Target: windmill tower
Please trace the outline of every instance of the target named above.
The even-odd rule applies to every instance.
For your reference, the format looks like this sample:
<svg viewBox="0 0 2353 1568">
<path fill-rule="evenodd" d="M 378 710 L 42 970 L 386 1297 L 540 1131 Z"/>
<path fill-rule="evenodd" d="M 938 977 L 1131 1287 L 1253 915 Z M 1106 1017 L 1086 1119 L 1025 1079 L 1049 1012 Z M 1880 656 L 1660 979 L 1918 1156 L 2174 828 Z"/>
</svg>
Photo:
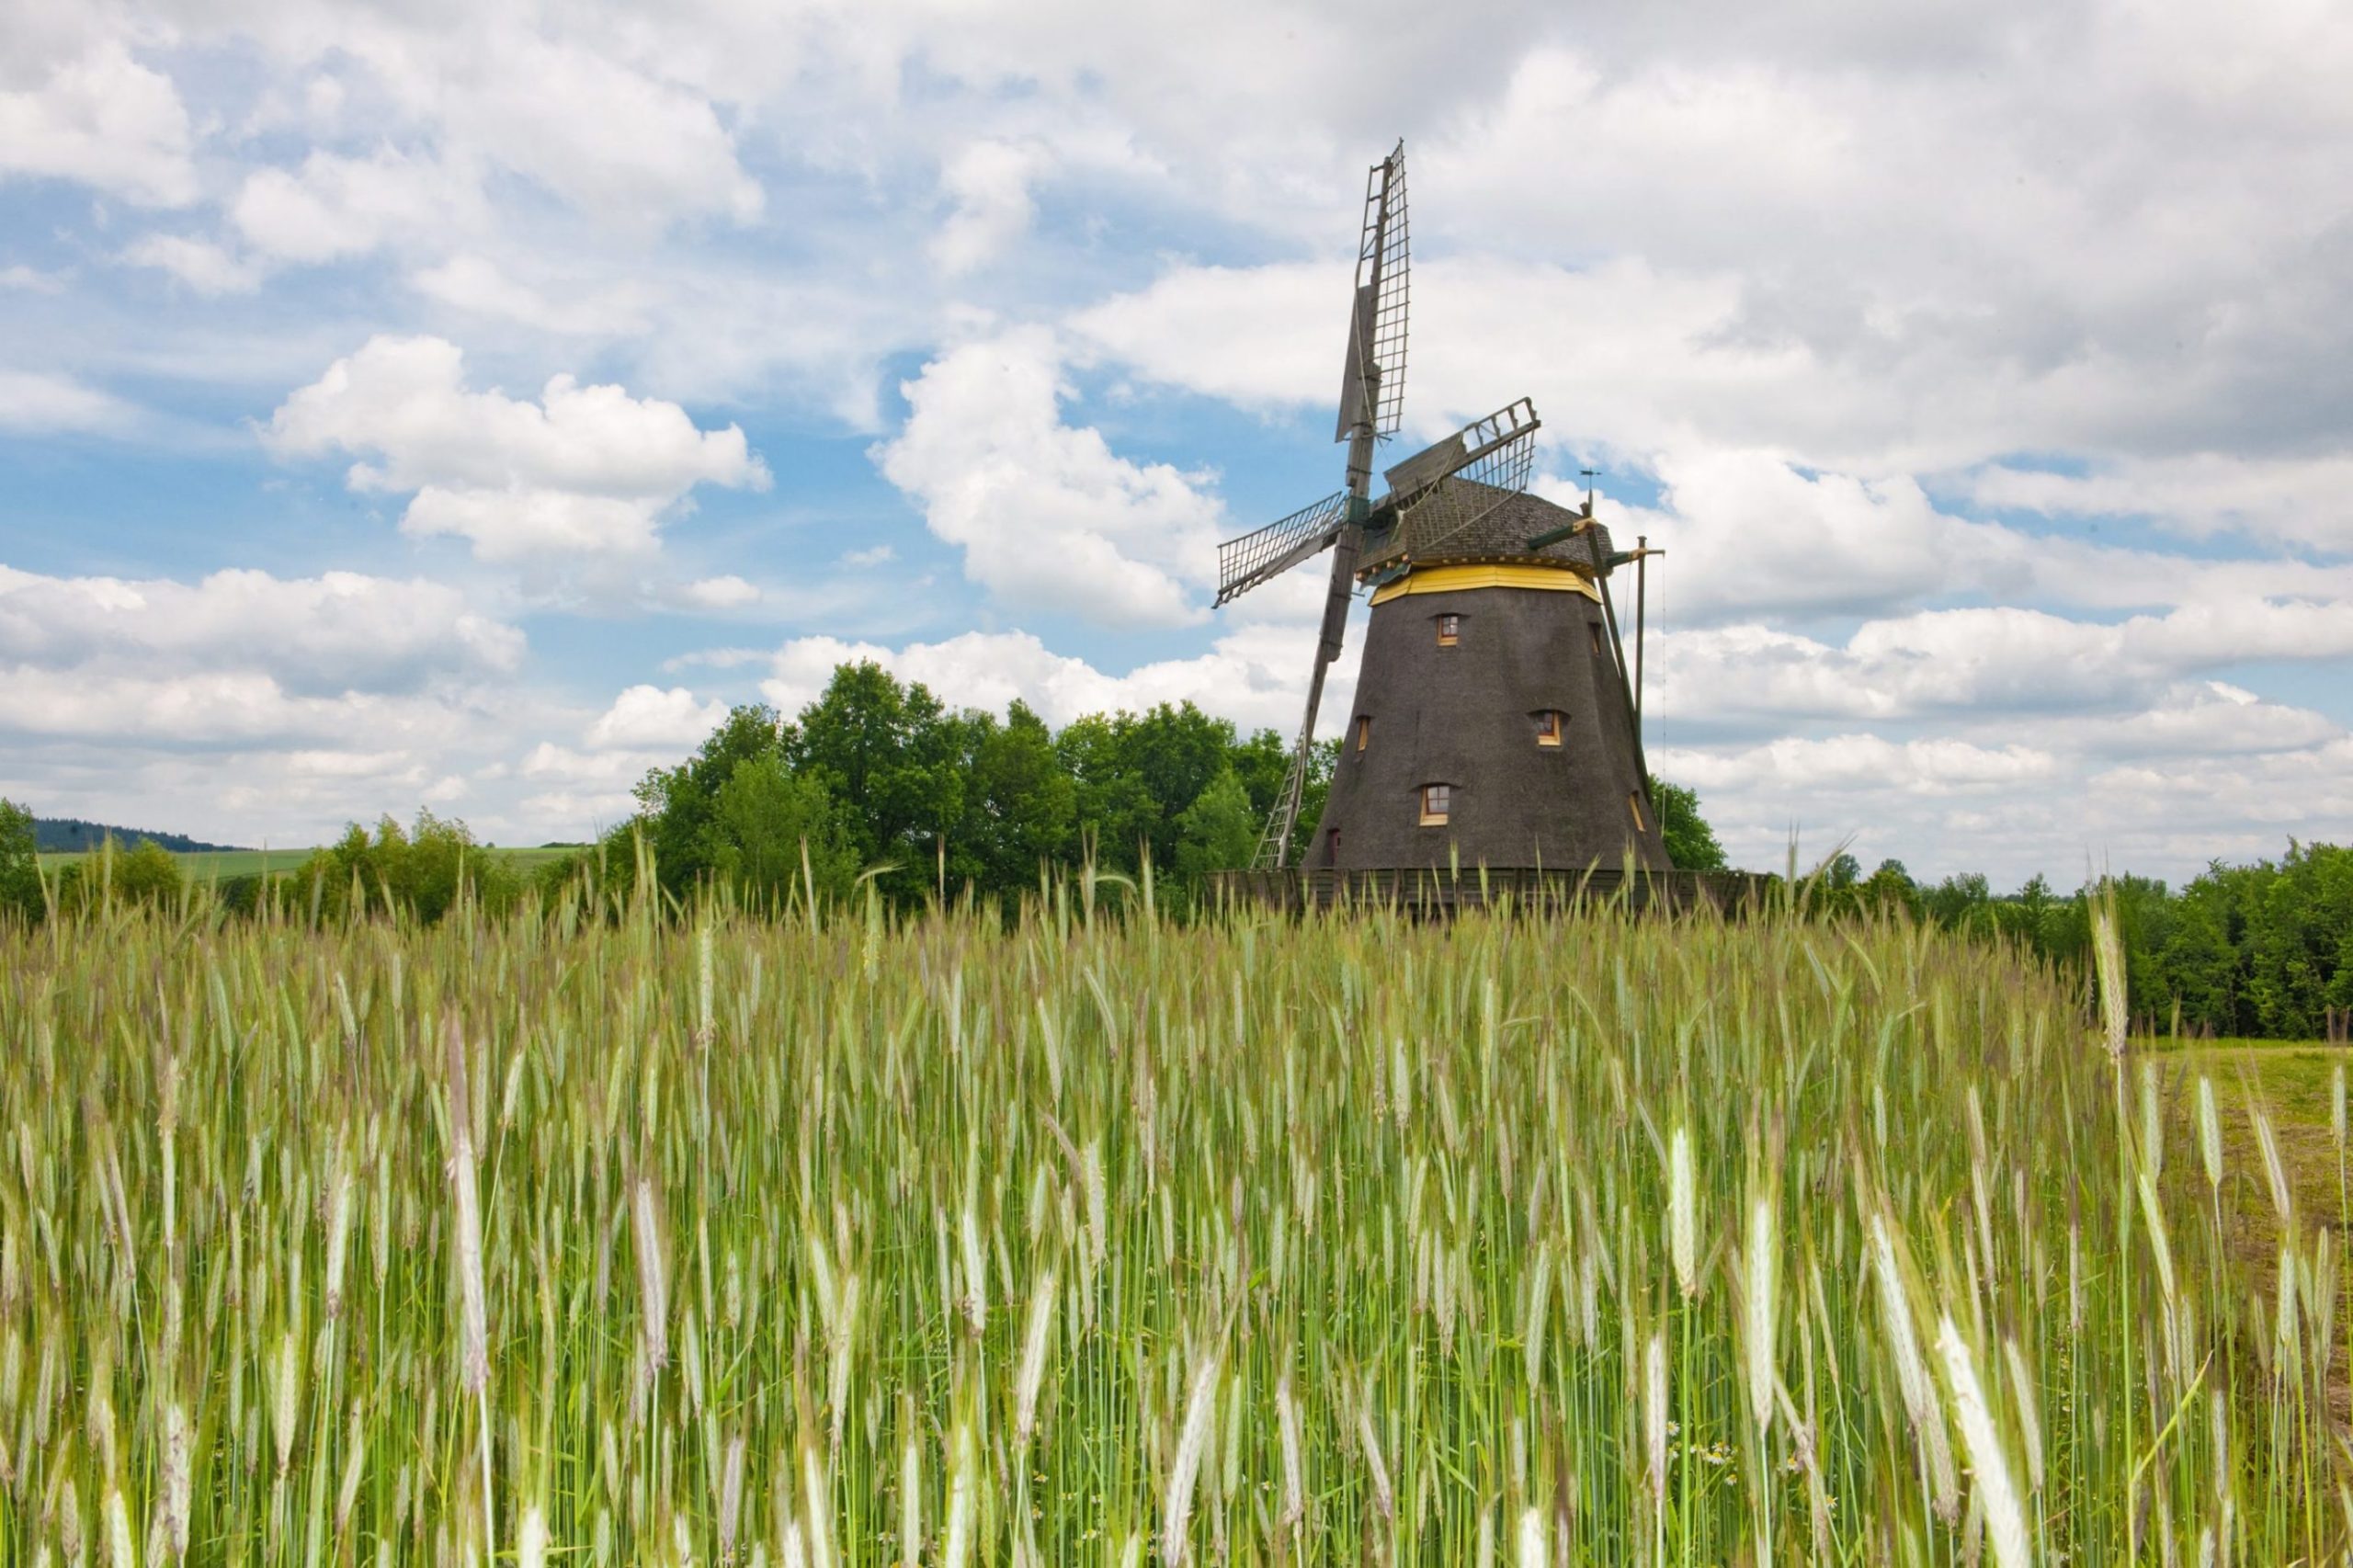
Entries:
<svg viewBox="0 0 2353 1568">
<path fill-rule="evenodd" d="M 1384 471 L 1385 494 L 1371 495 L 1373 449 L 1398 429 L 1404 391 L 1410 272 L 1403 143 L 1370 172 L 1336 439 L 1347 443 L 1347 485 L 1331 496 L 1220 547 L 1220 605 L 1329 551 L 1333 558 L 1306 704 L 1290 773 L 1258 844 L 1258 869 L 1288 868 L 1326 673 L 1341 649 L 1352 594 L 1365 588 L 1372 605 L 1356 692 L 1324 812 L 1302 858 L 1306 868 L 1341 872 L 1428 868 L 1607 868 L 1670 869 L 1647 786 L 1635 684 L 1630 678 L 1609 582 L 1615 568 L 1657 551 L 1616 551 L 1587 500 L 1575 511 L 1527 494 L 1540 420 L 1523 397 Z"/>
</svg>

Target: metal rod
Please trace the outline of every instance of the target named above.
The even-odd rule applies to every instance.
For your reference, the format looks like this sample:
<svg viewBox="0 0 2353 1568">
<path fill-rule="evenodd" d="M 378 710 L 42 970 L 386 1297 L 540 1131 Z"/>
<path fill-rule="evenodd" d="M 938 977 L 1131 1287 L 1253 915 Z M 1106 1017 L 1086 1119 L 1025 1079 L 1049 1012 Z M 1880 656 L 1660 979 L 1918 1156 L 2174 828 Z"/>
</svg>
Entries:
<svg viewBox="0 0 2353 1568">
<path fill-rule="evenodd" d="M 1642 734 L 1643 709 L 1643 678 L 1646 620 L 1647 536 L 1638 536 L 1637 566 L 1637 634 L 1634 665 L 1633 696 L 1633 715 L 1638 740 Z"/>
<path fill-rule="evenodd" d="M 1621 694 L 1631 711 L 1635 707 L 1618 623 L 1608 579 L 1608 566 L 1602 560 L 1597 540 L 1597 530 L 1588 527 L 1582 535 L 1586 544 L 1588 559 L 1594 568 L 1594 581 L 1598 588 L 1611 642 L 1613 661 Z M 1633 725 L 1633 740 L 1642 793 L 1651 809 L 1650 822 L 1654 832 L 1658 828 L 1657 813 L 1640 723 Z"/>
</svg>

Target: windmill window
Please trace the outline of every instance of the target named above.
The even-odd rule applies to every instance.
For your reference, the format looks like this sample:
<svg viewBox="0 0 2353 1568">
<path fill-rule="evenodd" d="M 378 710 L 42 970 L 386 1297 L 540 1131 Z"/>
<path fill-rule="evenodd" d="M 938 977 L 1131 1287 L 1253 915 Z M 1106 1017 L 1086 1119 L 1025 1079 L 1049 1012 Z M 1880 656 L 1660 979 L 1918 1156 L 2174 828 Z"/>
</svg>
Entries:
<svg viewBox="0 0 2353 1568">
<path fill-rule="evenodd" d="M 1588 621 L 1589 641 L 1593 654 L 1597 657 L 1603 653 L 1600 636 L 1600 628 L 1597 622 Z"/>
<path fill-rule="evenodd" d="M 1359 752 L 1365 751 L 1368 747 L 1370 732 L 1371 721 L 1370 715 L 1358 715 L 1356 722 L 1355 749 Z"/>
<path fill-rule="evenodd" d="M 1564 715 L 1558 710 L 1540 710 L 1535 715 L 1537 742 L 1540 746 L 1558 747 L 1562 744 L 1564 727 Z"/>
<path fill-rule="evenodd" d="M 1649 830 L 1639 792 L 1630 792 L 1628 799 L 1631 812 L 1637 833 L 1645 833 Z"/>
<path fill-rule="evenodd" d="M 1437 641 L 1439 646 L 1455 646 L 1459 641 L 1461 616 L 1456 613 L 1446 613 L 1436 616 L 1437 632 Z"/>
<path fill-rule="evenodd" d="M 1452 787 L 1448 784 L 1437 783 L 1425 786 L 1422 790 L 1419 825 L 1445 825 L 1449 820 Z"/>
</svg>

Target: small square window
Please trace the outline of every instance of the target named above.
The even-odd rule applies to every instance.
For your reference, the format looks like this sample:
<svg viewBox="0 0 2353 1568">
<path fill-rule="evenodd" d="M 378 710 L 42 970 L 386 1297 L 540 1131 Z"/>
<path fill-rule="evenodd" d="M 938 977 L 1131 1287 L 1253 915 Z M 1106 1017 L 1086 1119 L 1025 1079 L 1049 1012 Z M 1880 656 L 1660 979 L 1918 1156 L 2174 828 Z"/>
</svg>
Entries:
<svg viewBox="0 0 2353 1568">
<path fill-rule="evenodd" d="M 1355 749 L 1359 752 L 1366 750 L 1369 744 L 1371 720 L 1370 715 L 1359 715 L 1357 720 L 1355 742 Z"/>
<path fill-rule="evenodd" d="M 1540 746 L 1559 747 L 1562 744 L 1564 716 L 1559 710 L 1541 710 L 1536 714 L 1537 740 Z"/>
<path fill-rule="evenodd" d="M 1444 825 L 1449 820 L 1450 812 L 1451 785 L 1440 783 L 1427 785 L 1423 788 L 1419 825 Z"/>
<path fill-rule="evenodd" d="M 1637 833 L 1645 833 L 1649 830 L 1639 792 L 1630 792 L 1629 799 L 1630 809 Z"/>
<path fill-rule="evenodd" d="M 1461 616 L 1455 613 L 1445 613 L 1436 617 L 1438 643 L 1442 646 L 1453 646 L 1459 642 Z"/>
</svg>

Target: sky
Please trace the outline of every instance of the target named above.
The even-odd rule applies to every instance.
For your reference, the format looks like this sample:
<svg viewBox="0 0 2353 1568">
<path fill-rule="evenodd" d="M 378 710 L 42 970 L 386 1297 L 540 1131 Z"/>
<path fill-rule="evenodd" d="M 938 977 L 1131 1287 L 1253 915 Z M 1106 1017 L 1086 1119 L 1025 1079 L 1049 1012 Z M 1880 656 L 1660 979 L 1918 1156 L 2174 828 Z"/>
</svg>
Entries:
<svg viewBox="0 0 2353 1568">
<path fill-rule="evenodd" d="M 500 844 L 580 838 L 629 814 L 632 782 L 688 752 L 734 703 L 798 710 L 843 658 L 872 657 L 960 705 L 1030 704 L 1051 720 L 1187 699 L 1248 729 L 1297 726 L 1322 585 L 1311 567 L 1214 609 L 1216 543 L 1330 493 L 1344 478 L 1332 431 L 1366 167 L 1405 141 L 1414 257 L 1404 426 L 1383 462 L 1524 394 L 1543 418 L 1537 488 L 1567 501 L 1594 467 L 1603 519 L 1654 544 L 1644 691 L 1654 770 L 1694 788 L 1737 863 L 1768 868 L 1848 843 L 1864 863 L 2072 884 L 2095 865 L 2176 879 L 2353 828 L 2353 9 L 2324 0 L 2179 3 L 1371 5 L 683 1 L 656 7 L 482 0 L 164 0 L 140 6 L 0 0 L 0 794 L 56 814 L 282 846 L 427 807 Z M 1322 711 L 1342 722 L 1361 638 L 1352 632 Z"/>
</svg>

